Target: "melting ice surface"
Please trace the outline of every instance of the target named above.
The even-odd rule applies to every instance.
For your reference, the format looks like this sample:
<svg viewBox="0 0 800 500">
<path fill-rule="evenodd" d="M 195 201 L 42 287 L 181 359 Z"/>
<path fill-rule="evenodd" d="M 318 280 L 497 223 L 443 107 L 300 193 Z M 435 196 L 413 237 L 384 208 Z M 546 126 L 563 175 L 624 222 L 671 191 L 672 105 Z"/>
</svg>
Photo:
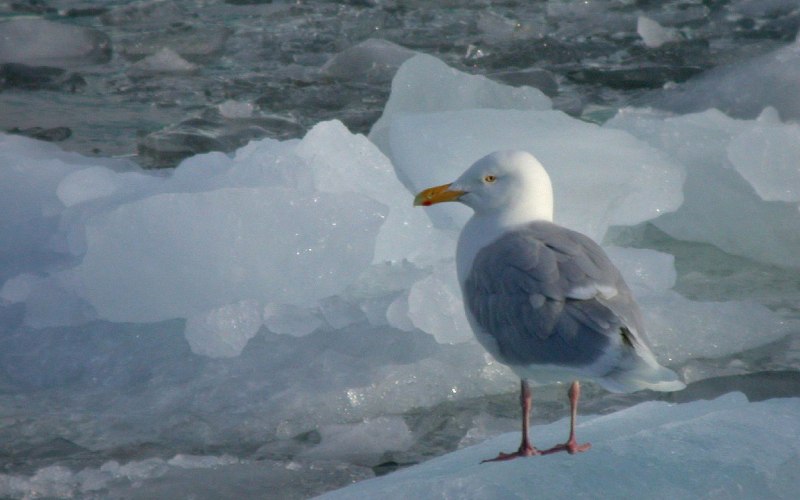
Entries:
<svg viewBox="0 0 800 500">
<path fill-rule="evenodd" d="M 230 154 L 212 153 L 188 158 L 170 175 L 153 175 L 123 161 L 88 158 L 19 136 L 0 135 L 0 322 L 0 441 L 7 468 L 0 472 L 0 497 L 168 497 L 179 491 L 209 496 L 261 496 L 267 489 L 305 496 L 371 476 L 383 465 L 412 463 L 514 428 L 513 375 L 488 357 L 473 340 L 463 317 L 453 266 L 455 238 L 468 213 L 458 207 L 411 208 L 412 190 L 452 180 L 477 157 L 500 148 L 532 150 L 552 173 L 557 221 L 604 241 L 640 301 L 657 355 L 697 387 L 712 380 L 716 389 L 695 397 L 711 396 L 760 371 L 796 371 L 800 363 L 800 337 L 797 317 L 800 218 L 791 159 L 797 143 L 797 127 L 768 110 L 755 119 L 735 119 L 715 110 L 677 116 L 646 109 L 625 109 L 601 127 L 553 110 L 548 97 L 533 88 L 516 89 L 453 70 L 431 56 L 416 55 L 400 66 L 385 113 L 368 140 L 335 121 L 320 122 L 300 140 L 256 140 Z M 639 471 L 613 483 L 666 498 L 769 491 L 777 498 L 797 488 L 798 399 L 750 403 L 738 394 L 707 402 L 653 402 L 584 421 L 581 431 L 597 448 L 579 457 L 558 457 L 537 462 L 555 497 L 575 473 L 580 488 L 609 483 L 620 471 L 609 453 Z M 521 495 L 527 482 L 510 485 L 501 479 L 522 474 L 526 461 L 477 467 L 478 460 L 515 445 L 509 435 L 339 494 L 370 497 L 374 490 L 402 496 L 410 485 L 432 495 L 469 492 L 482 499 Z M 587 413 L 612 411 L 653 395 L 617 400 L 590 386 L 586 389 Z M 559 441 L 565 423 L 534 429 L 538 440 Z M 751 390 L 757 400 L 774 395 L 780 383 Z M 490 397 L 510 408 L 503 418 L 491 413 Z M 541 388 L 543 401 L 562 397 L 560 389 Z M 562 415 L 563 403 L 550 403 L 547 419 Z M 443 444 L 431 440 L 437 427 L 445 427 Z M 716 471 L 710 483 L 699 480 L 703 470 Z M 682 486 L 668 479 L 676 475 L 692 479 Z"/>
<path fill-rule="evenodd" d="M 326 499 L 369 498 L 506 498 L 510 499 L 541 498 L 635 498 L 644 495 L 650 498 L 793 498 L 800 478 L 796 463 L 800 456 L 800 430 L 796 422 L 800 415 L 800 398 L 780 399 L 751 403 L 740 393 L 732 393 L 714 400 L 672 405 L 662 402 L 646 402 L 610 415 L 591 417 L 577 427 L 578 437 L 593 444 L 590 452 L 574 456 L 563 455 L 481 465 L 481 460 L 494 457 L 498 450 L 514 450 L 518 445 L 518 434 L 510 433 L 396 473 L 367 481 L 321 496 Z M 564 420 L 534 429 L 534 443 L 561 443 L 569 421 Z M 735 452 L 728 447 L 740 448 L 748 452 Z"/>
</svg>

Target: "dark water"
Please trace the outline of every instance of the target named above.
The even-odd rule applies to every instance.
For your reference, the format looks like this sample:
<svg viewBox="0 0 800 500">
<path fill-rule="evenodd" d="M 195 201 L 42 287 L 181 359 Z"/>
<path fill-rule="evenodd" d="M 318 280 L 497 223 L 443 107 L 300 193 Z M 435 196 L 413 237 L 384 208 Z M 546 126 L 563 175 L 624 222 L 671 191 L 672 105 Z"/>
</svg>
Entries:
<svg viewBox="0 0 800 500">
<path fill-rule="evenodd" d="M 511 84 L 537 86 L 553 98 L 556 107 L 576 116 L 593 111 L 592 105 L 617 107 L 645 100 L 666 84 L 680 83 L 710 68 L 766 51 L 793 39 L 800 24 L 800 13 L 794 2 L 707 1 L 597 1 L 589 2 L 447 1 L 249 1 L 195 0 L 128 2 L 28 1 L 0 3 L 0 20 L 31 16 L 87 29 L 94 50 L 80 57 L 49 59 L 45 55 L 60 48 L 57 36 L 35 56 L 3 65 L 0 81 L 0 128 L 59 142 L 64 148 L 95 156 L 132 155 L 143 166 L 172 166 L 186 156 L 211 150 L 230 151 L 256 137 L 300 138 L 311 125 L 327 119 L 340 119 L 354 132 L 366 133 L 379 116 L 389 93 L 394 63 L 379 60 L 370 70 L 339 73 L 320 70 L 331 57 L 367 39 L 378 38 L 439 57 L 456 68 Z M 638 15 L 646 15 L 677 33 L 676 41 L 657 48 L 646 48 L 637 32 Z M 183 59 L 159 70 L 142 66 L 142 60 L 167 47 Z M 229 100 L 252 104 L 252 115 L 242 118 L 221 116 L 219 105 Z M 18 52 L 13 45 L 27 41 L 11 39 L 6 54 Z M 36 28 L 43 34 L 52 28 Z"/>
</svg>

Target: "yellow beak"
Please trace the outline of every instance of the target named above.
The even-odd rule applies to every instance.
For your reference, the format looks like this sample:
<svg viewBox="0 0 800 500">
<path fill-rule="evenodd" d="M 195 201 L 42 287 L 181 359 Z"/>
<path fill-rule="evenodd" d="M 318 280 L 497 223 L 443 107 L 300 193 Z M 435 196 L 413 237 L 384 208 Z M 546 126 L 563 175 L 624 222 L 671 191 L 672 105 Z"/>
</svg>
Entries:
<svg viewBox="0 0 800 500">
<path fill-rule="evenodd" d="M 414 206 L 429 206 L 438 203 L 445 202 L 456 201 L 467 192 L 463 191 L 450 189 L 451 184 L 447 184 L 426 189 L 417 194 L 414 200 Z"/>
</svg>

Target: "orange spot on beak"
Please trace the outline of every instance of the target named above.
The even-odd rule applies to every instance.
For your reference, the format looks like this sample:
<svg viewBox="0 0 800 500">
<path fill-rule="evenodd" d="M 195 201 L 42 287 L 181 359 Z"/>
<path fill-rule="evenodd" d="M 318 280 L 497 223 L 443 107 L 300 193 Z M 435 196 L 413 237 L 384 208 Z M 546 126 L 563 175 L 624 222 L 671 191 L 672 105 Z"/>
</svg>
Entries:
<svg viewBox="0 0 800 500">
<path fill-rule="evenodd" d="M 444 202 L 457 201 L 461 196 L 465 194 L 465 191 L 450 189 L 451 184 L 447 184 L 426 189 L 417 194 L 414 200 L 414 206 L 430 206 L 434 204 Z"/>
</svg>

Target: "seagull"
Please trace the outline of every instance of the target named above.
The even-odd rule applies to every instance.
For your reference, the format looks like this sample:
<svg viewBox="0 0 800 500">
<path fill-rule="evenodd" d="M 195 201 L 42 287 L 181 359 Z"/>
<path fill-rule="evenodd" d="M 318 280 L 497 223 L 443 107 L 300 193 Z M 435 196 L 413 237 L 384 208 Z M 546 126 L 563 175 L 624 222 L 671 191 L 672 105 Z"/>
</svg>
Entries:
<svg viewBox="0 0 800 500">
<path fill-rule="evenodd" d="M 522 440 L 518 450 L 486 461 L 500 461 L 564 451 L 573 454 L 589 450 L 590 443 L 579 444 L 575 435 L 575 424 L 580 393 L 579 379 L 592 380 L 611 392 L 632 392 L 640 390 L 675 391 L 685 387 L 675 372 L 660 365 L 648 345 L 639 309 L 620 273 L 599 245 L 585 235 L 553 223 L 553 190 L 547 171 L 534 156 L 525 151 L 497 151 L 477 161 L 452 183 L 425 189 L 415 196 L 414 206 L 428 206 L 443 202 L 461 202 L 475 211 L 460 233 L 456 255 L 457 272 L 467 317 L 477 339 L 494 358 L 510 367 L 520 378 L 520 403 L 522 411 Z M 542 384 L 573 380 L 568 391 L 571 419 L 567 442 L 543 450 L 535 449 L 528 436 L 532 399 L 529 380 Z"/>
</svg>

